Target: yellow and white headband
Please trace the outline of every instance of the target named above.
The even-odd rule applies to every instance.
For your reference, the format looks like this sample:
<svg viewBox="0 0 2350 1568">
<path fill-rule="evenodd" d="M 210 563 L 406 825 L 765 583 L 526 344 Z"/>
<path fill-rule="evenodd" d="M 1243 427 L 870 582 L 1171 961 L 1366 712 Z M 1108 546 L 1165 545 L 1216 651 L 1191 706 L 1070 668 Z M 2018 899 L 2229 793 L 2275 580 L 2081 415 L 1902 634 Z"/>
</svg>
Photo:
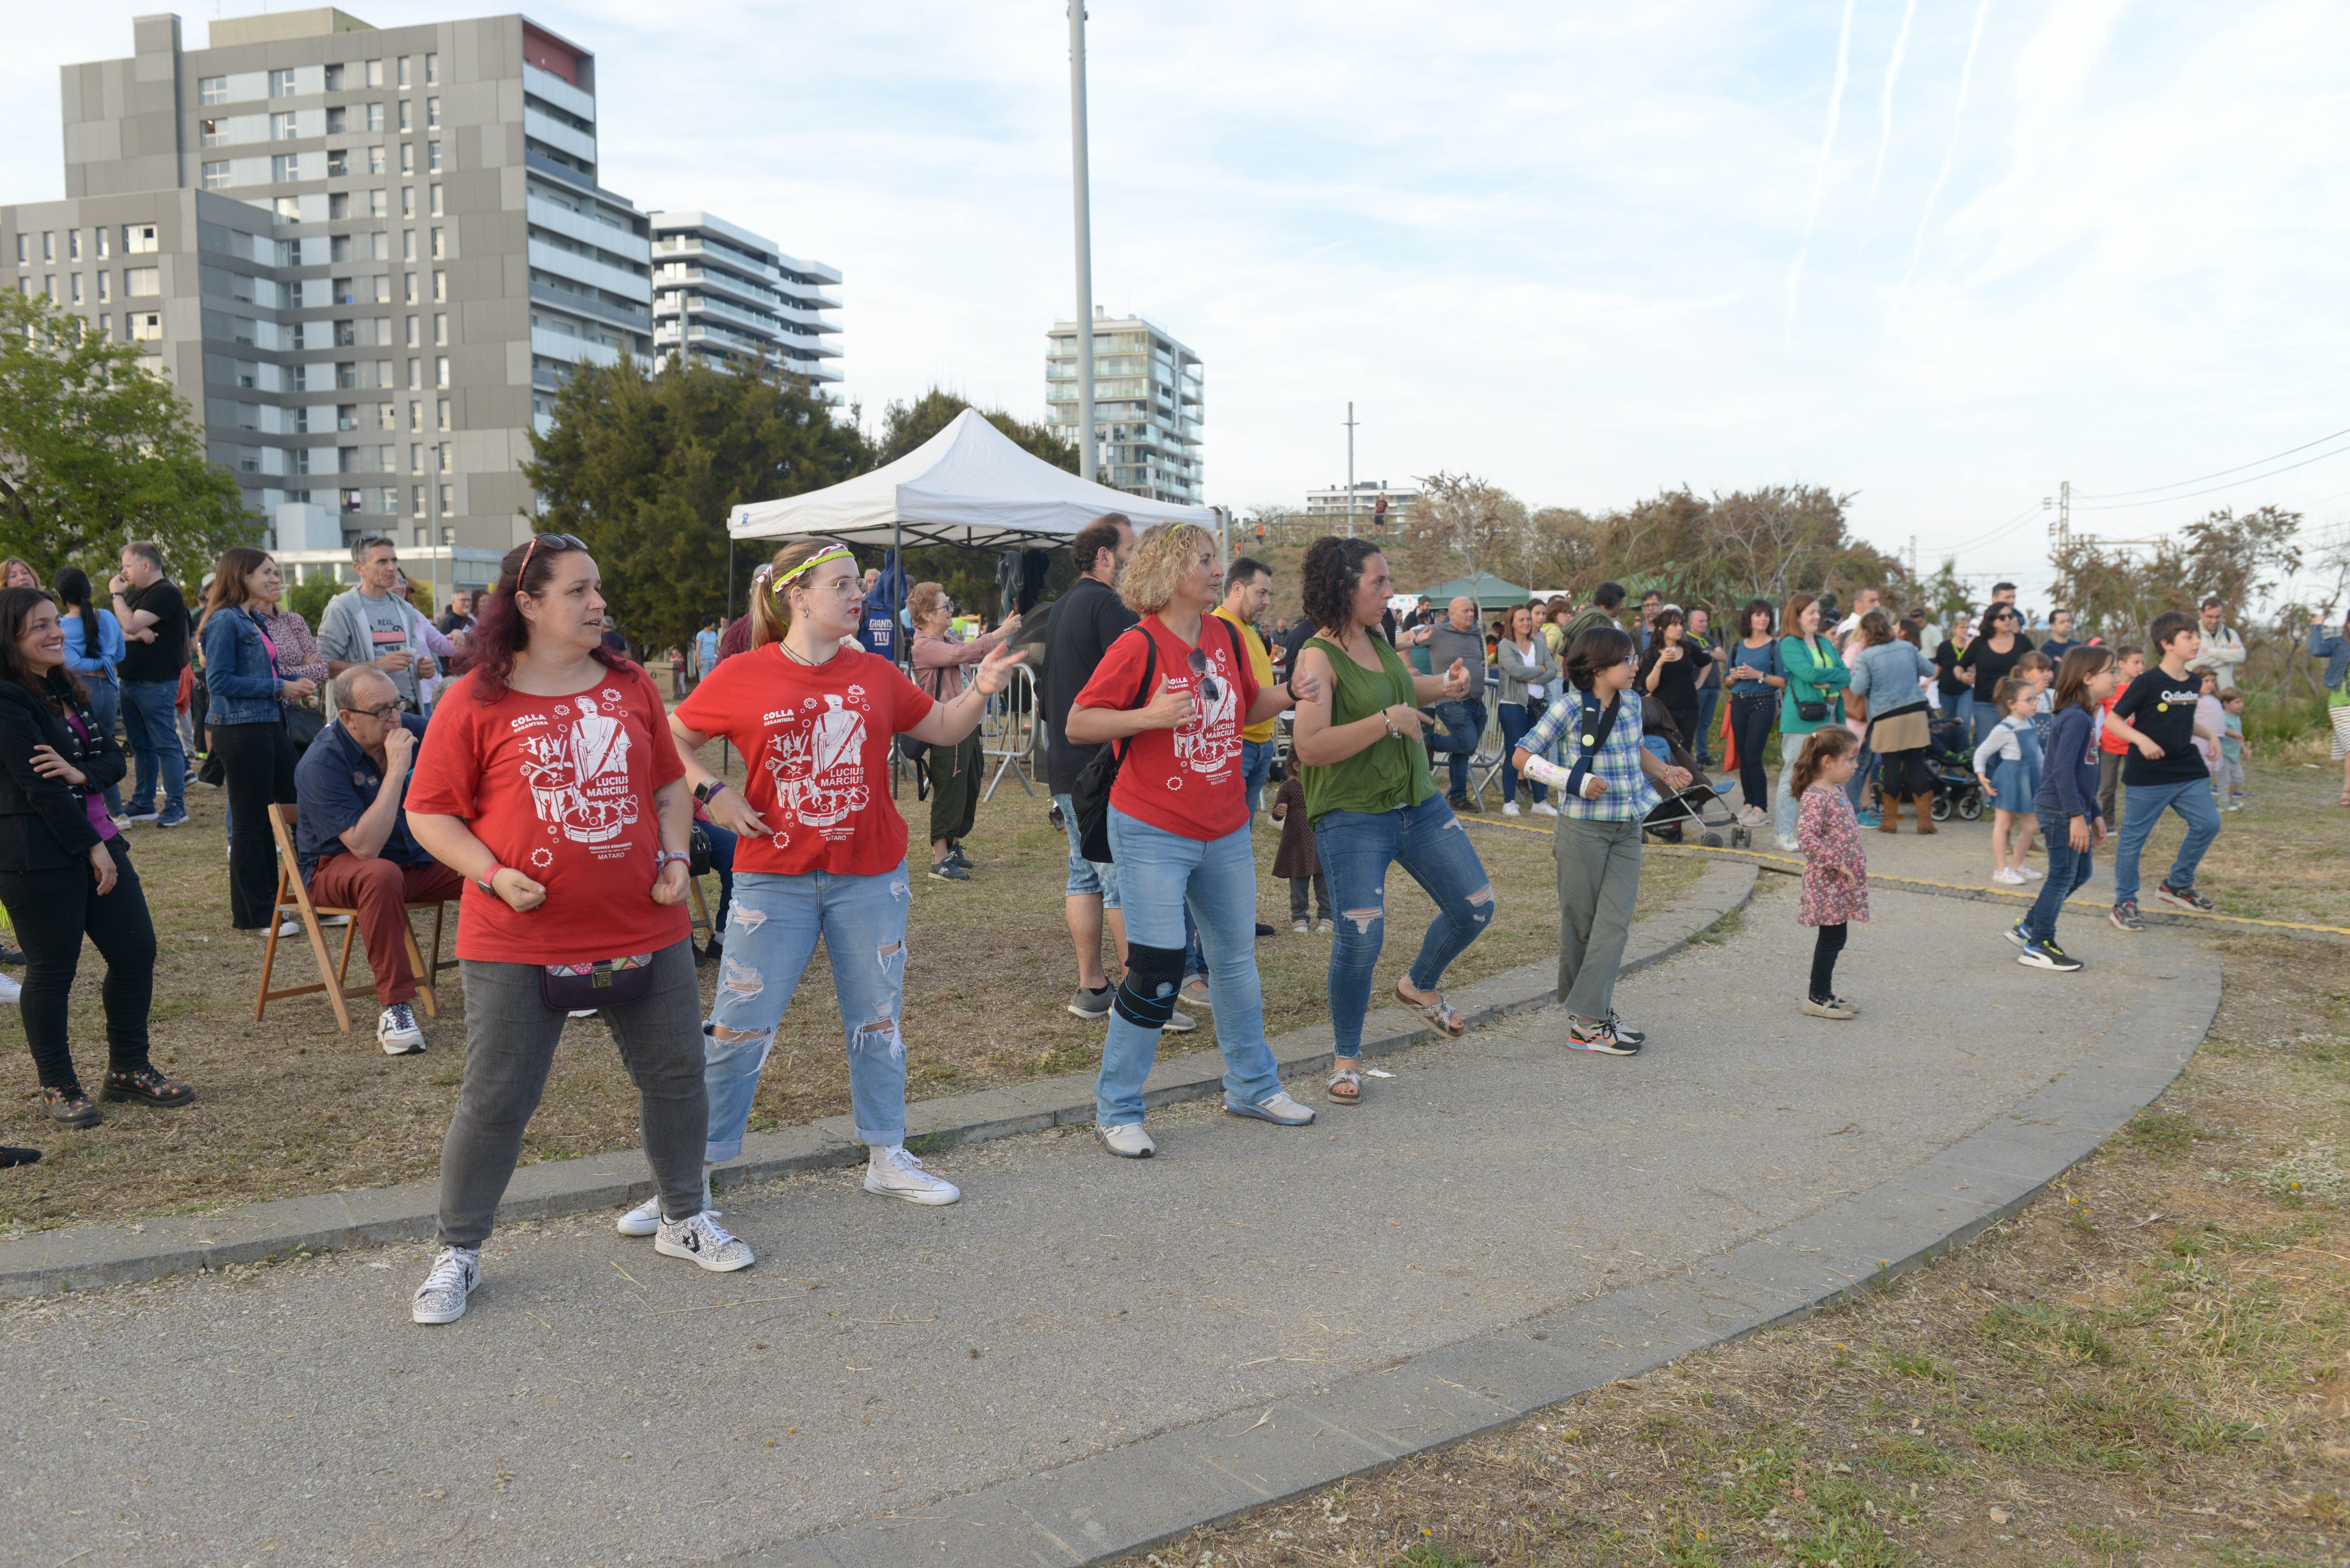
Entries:
<svg viewBox="0 0 2350 1568">
<path fill-rule="evenodd" d="M 854 563 L 853 553 L 845 546 L 836 545 L 819 552 L 795 566 L 772 576 L 769 582 L 770 592 L 781 593 L 790 582 L 820 566 L 837 560 L 848 560 Z"/>
</svg>

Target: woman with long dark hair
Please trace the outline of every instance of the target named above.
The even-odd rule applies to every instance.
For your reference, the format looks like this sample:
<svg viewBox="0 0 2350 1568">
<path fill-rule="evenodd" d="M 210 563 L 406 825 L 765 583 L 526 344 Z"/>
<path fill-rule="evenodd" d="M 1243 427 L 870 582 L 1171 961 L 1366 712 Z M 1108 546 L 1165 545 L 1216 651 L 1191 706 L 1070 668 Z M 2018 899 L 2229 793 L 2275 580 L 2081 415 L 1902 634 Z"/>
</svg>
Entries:
<svg viewBox="0 0 2350 1568">
<path fill-rule="evenodd" d="M 1413 962 L 1397 984 L 1396 998 L 1448 1036 L 1463 1033 L 1467 1023 L 1439 990 L 1445 969 L 1488 927 L 1494 910 L 1495 894 L 1473 846 L 1433 781 L 1419 710 L 1440 701 L 1458 701 L 1481 676 L 1458 659 L 1443 674 L 1417 675 L 1378 630 L 1393 587 L 1384 556 L 1371 541 L 1325 536 L 1310 545 L 1300 570 L 1304 608 L 1318 633 L 1299 650 L 1298 677 L 1312 676 L 1317 690 L 1301 698 L 1295 716 L 1293 758 L 1304 770 L 1306 806 L 1338 920 L 1326 981 L 1336 1058 L 1326 1093 L 1336 1104 L 1359 1103 L 1361 1035 L 1385 931 L 1385 895 L 1389 867 L 1400 865 L 1438 906 Z"/>
<path fill-rule="evenodd" d="M 194 1091 L 165 1077 L 151 1064 L 148 1023 L 157 944 L 151 920 L 126 846 L 103 804 L 102 791 L 124 774 L 124 755 L 111 733 L 97 726 L 81 683 L 64 663 L 66 640 L 55 603 L 37 587 L 0 589 L 0 898 L 27 956 L 20 1009 L 48 1116 L 68 1127 L 90 1127 L 103 1118 L 80 1085 L 68 1043 L 68 1001 L 86 935 L 108 964 L 101 992 L 110 1057 L 102 1096 L 173 1108 L 193 1100 Z"/>
<path fill-rule="evenodd" d="M 240 930 L 266 930 L 274 917 L 276 856 L 266 807 L 296 801 L 295 767 L 300 757 L 287 732 L 286 704 L 300 701 L 317 689 L 309 679 L 285 679 L 278 671 L 279 649 L 264 618 L 274 614 L 284 591 L 278 566 L 267 554 L 249 546 L 234 546 L 221 555 L 207 593 L 199 634 L 204 658 L 210 750 L 221 759 L 229 799 L 232 926 Z"/>
<path fill-rule="evenodd" d="M 1700 704 L 1695 682 L 1700 665 L 1694 646 L 1687 642 L 1685 615 L 1678 607 L 1666 605 L 1650 617 L 1648 639 L 1636 682 L 1641 693 L 1658 698 L 1690 751 L 1699 736 L 1698 718 Z"/>
<path fill-rule="evenodd" d="M 81 568 L 68 566 L 59 570 L 53 583 L 67 640 L 67 667 L 84 683 L 92 719 L 99 730 L 110 736 L 116 732 L 121 690 L 115 668 L 127 645 L 120 623 L 109 609 L 93 605 L 91 581 Z M 107 785 L 103 795 L 110 816 L 123 815 L 119 783 Z"/>
<path fill-rule="evenodd" d="M 442 692 L 413 767 L 406 805 L 410 832 L 428 853 L 466 879 L 456 942 L 465 992 L 468 1057 L 442 1158 L 437 1257 L 411 1309 L 417 1323 L 445 1324 L 462 1315 L 479 1275 L 478 1251 L 488 1236 L 570 1011 L 595 1008 L 607 1023 L 637 1089 L 647 1158 L 660 1192 L 656 1250 L 720 1272 L 752 1263 L 751 1249 L 719 1228 L 704 1204 L 700 1159 L 707 1124 L 699 990 L 686 909 L 691 801 L 659 690 L 647 673 L 602 647 L 604 605 L 597 565 L 577 538 L 541 534 L 506 554 L 467 649 L 472 667 Z"/>
<path fill-rule="evenodd" d="M 1758 597 L 1749 601 L 1739 613 L 1738 636 L 1726 651 L 1732 738 L 1739 765 L 1742 802 L 1741 820 L 1752 826 L 1770 820 L 1769 784 L 1763 753 L 1778 713 L 1779 697 L 1786 683 L 1774 631 L 1775 611 L 1769 600 Z"/>
<path fill-rule="evenodd" d="M 1878 832 L 1898 832 L 1901 804 L 1914 800 L 1918 834 L 1937 833 L 1930 812 L 1935 789 L 1926 753 L 1930 741 L 1929 711 L 1923 683 L 1936 677 L 1935 666 L 1918 646 L 1916 622 L 1903 621 L 1906 636 L 1898 636 L 1886 611 L 1875 607 L 1863 614 L 1857 628 L 1860 647 L 1851 659 L 1851 691 L 1866 702 L 1867 726 L 1862 754 L 1877 756 L 1883 805 Z"/>
</svg>

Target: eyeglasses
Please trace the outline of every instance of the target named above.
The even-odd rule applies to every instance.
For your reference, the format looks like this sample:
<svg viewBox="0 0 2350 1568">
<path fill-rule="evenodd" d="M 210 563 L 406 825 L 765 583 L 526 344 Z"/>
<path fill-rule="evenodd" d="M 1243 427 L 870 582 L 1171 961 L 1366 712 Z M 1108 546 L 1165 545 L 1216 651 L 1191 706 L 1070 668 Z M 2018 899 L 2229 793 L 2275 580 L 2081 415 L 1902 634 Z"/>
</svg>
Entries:
<svg viewBox="0 0 2350 1568">
<path fill-rule="evenodd" d="M 857 576 L 851 576 L 828 585 L 793 583 L 790 587 L 811 593 L 829 591 L 843 598 L 862 598 L 864 595 L 863 584 Z"/>
<path fill-rule="evenodd" d="M 372 708 L 346 710 L 347 716 L 361 716 L 380 722 L 394 722 L 402 711 L 399 703 L 395 702 Z"/>
<path fill-rule="evenodd" d="M 568 534 L 533 535 L 526 548 L 525 559 L 518 569 L 517 577 L 518 590 L 538 543 L 545 542 L 551 545 L 551 554 L 570 551 L 586 552 L 588 548 L 585 542 Z"/>
<path fill-rule="evenodd" d="M 1199 680 L 1201 691 L 1207 701 L 1213 702 L 1220 700 L 1220 689 L 1214 677 L 1209 673 L 1209 664 L 1203 650 L 1194 647 L 1189 653 L 1187 662 L 1190 669 Z"/>
</svg>

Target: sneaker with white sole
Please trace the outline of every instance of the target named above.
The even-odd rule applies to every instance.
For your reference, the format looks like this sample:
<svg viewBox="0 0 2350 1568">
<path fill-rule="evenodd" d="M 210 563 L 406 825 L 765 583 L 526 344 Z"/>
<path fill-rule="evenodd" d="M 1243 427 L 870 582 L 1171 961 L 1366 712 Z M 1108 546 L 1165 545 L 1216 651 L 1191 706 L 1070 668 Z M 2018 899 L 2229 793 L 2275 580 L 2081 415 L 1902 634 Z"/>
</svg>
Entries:
<svg viewBox="0 0 2350 1568">
<path fill-rule="evenodd" d="M 21 998 L 21 985 L 12 977 L 0 973 L 0 1005 L 18 1005 Z M 1305 929 L 1301 925 L 1299 930 Z"/>
<path fill-rule="evenodd" d="M 2066 954 L 2054 940 L 2028 942 L 2017 961 L 2022 965 L 2059 972 L 2074 972 L 2085 967 L 2082 961 Z"/>
<path fill-rule="evenodd" d="M 1197 1028 L 1196 1022 L 1189 1015 L 1180 1011 L 1172 1011 L 1163 1027 L 1164 1032 L 1180 1033 L 1191 1032 Z"/>
<path fill-rule="evenodd" d="M 1204 977 L 1195 975 L 1186 980 L 1180 988 L 1180 998 L 1186 1004 L 1204 1008 L 1212 1006 L 1209 983 Z"/>
<path fill-rule="evenodd" d="M 749 1266 L 755 1261 L 749 1244 L 733 1236 L 715 1222 L 715 1212 L 707 1210 L 681 1220 L 661 1220 L 654 1239 L 655 1251 L 664 1255 L 687 1259 L 712 1272 L 731 1272 Z"/>
<path fill-rule="evenodd" d="M 424 1283 L 416 1291 L 411 1306 L 412 1321 L 421 1324 L 438 1324 L 451 1323 L 464 1314 L 471 1293 L 479 1286 L 478 1250 L 444 1247 L 441 1249 Z"/>
<path fill-rule="evenodd" d="M 1279 1126 L 1295 1127 L 1309 1125 L 1315 1120 L 1316 1113 L 1283 1091 L 1277 1091 L 1265 1099 L 1252 1105 L 1236 1104 L 1226 1097 L 1222 1108 L 1229 1114 L 1270 1122 Z"/>
<path fill-rule="evenodd" d="M 1302 919 L 1292 923 L 1292 929 L 1295 934 L 1309 934 L 1311 930 L 1309 923 Z"/>
<path fill-rule="evenodd" d="M 1107 984 L 1097 989 L 1078 988 L 1066 1009 L 1070 1014 L 1087 1021 L 1097 1021 L 1107 1017 L 1113 1009 L 1115 995 L 1115 987 Z"/>
<path fill-rule="evenodd" d="M 2044 879 L 2044 873 L 2026 865 L 2015 868 L 2024 880 Z"/>
<path fill-rule="evenodd" d="M 1855 1011 L 1833 997 L 1825 1002 L 1809 999 L 1804 1002 L 1802 1011 L 1806 1015 L 1832 1020 L 1849 1020 L 1856 1015 Z"/>
<path fill-rule="evenodd" d="M 616 1221 L 616 1229 L 619 1234 L 631 1237 L 650 1237 L 659 1231 L 662 1219 L 660 1195 L 656 1193 L 639 1205 L 621 1214 Z"/>
<path fill-rule="evenodd" d="M 2124 900 L 2114 905 L 2109 912 L 2109 921 L 2118 929 L 2134 932 L 2144 931 L 2146 928 L 2137 900 Z"/>
<path fill-rule="evenodd" d="M 2028 879 L 2021 871 L 2015 868 L 2002 867 L 1994 871 L 1991 877 L 1991 881 L 2003 885 L 2020 885 L 2025 883 Z"/>
<path fill-rule="evenodd" d="M 1571 1023 L 1565 1044 L 1570 1049 L 1613 1055 L 1628 1056 L 1638 1054 L 1640 1044 L 1618 1038 L 1605 1021 L 1592 1021 L 1576 1018 Z"/>
<path fill-rule="evenodd" d="M 1507 817 L 1519 817 L 1522 814 L 1521 809 L 1514 801 L 1508 801 L 1503 803 L 1502 809 L 1503 815 Z"/>
<path fill-rule="evenodd" d="M 1783 852 L 1793 854 L 1801 852 L 1801 847 L 1798 840 L 1791 836 L 1782 835 L 1776 837 L 1776 843 L 1779 849 Z"/>
<path fill-rule="evenodd" d="M 377 1040 L 387 1055 L 400 1055 L 422 1053 L 426 1048 L 425 1039 L 417 1023 L 412 1003 L 401 1001 L 380 1009 L 376 1033 Z"/>
<path fill-rule="evenodd" d="M 2157 895 L 2159 901 L 2179 908 L 2204 913 L 2211 912 L 2216 907 L 2213 900 L 2202 895 L 2192 886 L 2182 888 L 2166 883 L 2158 886 Z"/>
<path fill-rule="evenodd" d="M 1559 814 L 1556 807 L 1545 801 L 1534 804 L 1531 808 L 1532 814 L 1538 816 L 1556 817 Z"/>
<path fill-rule="evenodd" d="M 1156 1154 L 1155 1143 L 1142 1125 L 1138 1123 L 1109 1127 L 1097 1126 L 1096 1130 L 1100 1142 L 1112 1154 L 1128 1158 L 1150 1158 Z"/>
<path fill-rule="evenodd" d="M 2007 940 L 2020 949 L 2029 948 L 2031 942 L 2031 939 L 2022 922 L 2019 921 L 2003 933 Z"/>
<path fill-rule="evenodd" d="M 959 1187 L 925 1170 L 920 1160 L 900 1146 L 871 1149 L 863 1185 L 866 1192 L 929 1206 L 941 1206 L 955 1203 L 962 1195 Z"/>
<path fill-rule="evenodd" d="M 1605 1026 L 1610 1035 L 1619 1043 L 1637 1049 L 1644 1044 L 1647 1037 L 1644 1032 L 1631 1027 L 1611 1011 L 1605 1021 Z"/>
<path fill-rule="evenodd" d="M 1335 929 L 1332 921 L 1326 919 L 1317 920 L 1315 929 L 1315 934 L 1329 936 L 1334 934 Z"/>
</svg>

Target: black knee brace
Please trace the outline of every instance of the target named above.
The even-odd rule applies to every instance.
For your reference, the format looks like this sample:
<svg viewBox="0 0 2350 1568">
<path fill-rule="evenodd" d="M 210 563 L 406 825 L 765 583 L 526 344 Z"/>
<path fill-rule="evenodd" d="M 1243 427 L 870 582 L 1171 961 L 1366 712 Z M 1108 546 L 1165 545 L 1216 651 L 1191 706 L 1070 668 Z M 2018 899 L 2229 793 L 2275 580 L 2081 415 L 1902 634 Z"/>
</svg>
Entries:
<svg viewBox="0 0 2350 1568">
<path fill-rule="evenodd" d="M 1115 1003 L 1117 1012 L 1130 1023 L 1153 1031 L 1162 1030 L 1173 1012 L 1186 953 L 1183 948 L 1162 948 L 1129 943 L 1127 971 L 1118 992 Z"/>
</svg>

